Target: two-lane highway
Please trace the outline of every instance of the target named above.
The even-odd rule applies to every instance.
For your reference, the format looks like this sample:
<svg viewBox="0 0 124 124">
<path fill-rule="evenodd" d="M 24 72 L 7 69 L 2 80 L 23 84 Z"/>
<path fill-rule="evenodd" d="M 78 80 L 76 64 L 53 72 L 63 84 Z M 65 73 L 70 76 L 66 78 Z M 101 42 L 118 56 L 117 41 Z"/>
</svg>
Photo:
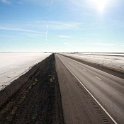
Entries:
<svg viewBox="0 0 124 124">
<path fill-rule="evenodd" d="M 66 124 L 108 124 L 112 123 L 119 124 L 124 124 L 124 79 L 117 77 L 102 71 L 87 65 L 81 63 L 67 57 L 57 54 L 56 55 L 56 69 L 58 74 L 58 78 L 60 83 L 60 87 L 62 98 L 63 110 Z M 99 105 L 100 107 L 101 110 L 97 110 Z M 90 94 L 89 96 L 85 95 L 89 93 Z M 88 98 L 91 96 L 93 98 Z M 94 104 L 99 104 L 98 106 Z M 95 103 L 93 101 L 94 99 Z"/>
</svg>

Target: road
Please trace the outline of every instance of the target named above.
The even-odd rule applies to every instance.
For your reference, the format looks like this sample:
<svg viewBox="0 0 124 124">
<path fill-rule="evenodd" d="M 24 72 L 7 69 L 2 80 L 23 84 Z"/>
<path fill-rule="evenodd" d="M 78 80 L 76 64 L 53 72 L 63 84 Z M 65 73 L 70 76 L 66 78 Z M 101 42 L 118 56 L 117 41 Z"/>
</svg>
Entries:
<svg viewBox="0 0 124 124">
<path fill-rule="evenodd" d="M 105 72 L 100 70 L 84 64 L 77 61 L 61 55 L 57 54 L 55 55 L 56 61 L 56 68 L 58 75 L 58 77 L 60 88 L 62 98 L 62 102 L 63 110 L 65 121 L 66 124 L 113 124 L 111 123 L 120 124 L 124 124 L 124 79 L 117 77 Z"/>
</svg>

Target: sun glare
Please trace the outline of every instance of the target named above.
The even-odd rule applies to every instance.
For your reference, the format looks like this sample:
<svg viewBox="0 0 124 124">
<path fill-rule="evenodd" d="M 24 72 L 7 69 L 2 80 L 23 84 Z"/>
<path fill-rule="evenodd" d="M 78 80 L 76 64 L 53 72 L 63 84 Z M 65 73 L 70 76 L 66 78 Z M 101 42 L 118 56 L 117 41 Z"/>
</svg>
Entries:
<svg viewBox="0 0 124 124">
<path fill-rule="evenodd" d="M 99 12 L 104 12 L 106 8 L 107 6 L 108 8 L 108 6 L 111 2 L 111 0 L 89 0 L 91 1 L 91 5 L 96 8 Z"/>
<path fill-rule="evenodd" d="M 117 5 L 119 1 L 117 0 L 68 0 L 72 3 L 74 3 L 72 4 L 83 8 L 84 9 L 85 8 L 90 9 L 94 9 L 99 13 L 106 13 L 104 12 L 108 11 L 109 7 L 110 9 Z"/>
</svg>

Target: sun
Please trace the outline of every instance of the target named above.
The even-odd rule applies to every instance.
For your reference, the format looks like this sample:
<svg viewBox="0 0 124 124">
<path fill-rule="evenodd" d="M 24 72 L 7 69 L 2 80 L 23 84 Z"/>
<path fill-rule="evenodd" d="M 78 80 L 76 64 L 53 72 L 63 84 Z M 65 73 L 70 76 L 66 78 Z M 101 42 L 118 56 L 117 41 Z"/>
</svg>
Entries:
<svg viewBox="0 0 124 124">
<path fill-rule="evenodd" d="M 106 8 L 107 6 L 108 8 L 108 6 L 111 2 L 111 0 L 89 0 L 91 1 L 91 5 L 96 8 L 99 12 L 104 12 Z"/>
<path fill-rule="evenodd" d="M 119 0 L 69 0 L 70 2 L 71 4 L 72 2 L 72 5 L 82 8 L 83 10 L 85 9 L 89 10 L 88 9 L 90 10 L 95 9 L 98 13 L 102 14 L 105 13 L 114 7 L 118 4 Z"/>
</svg>

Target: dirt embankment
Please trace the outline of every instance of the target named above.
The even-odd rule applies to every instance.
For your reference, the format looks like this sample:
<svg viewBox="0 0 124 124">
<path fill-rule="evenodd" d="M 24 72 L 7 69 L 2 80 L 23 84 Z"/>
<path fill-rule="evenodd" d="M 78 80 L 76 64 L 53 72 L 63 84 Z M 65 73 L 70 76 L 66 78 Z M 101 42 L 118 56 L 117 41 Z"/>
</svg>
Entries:
<svg viewBox="0 0 124 124">
<path fill-rule="evenodd" d="M 116 69 L 105 66 L 97 63 L 94 63 L 90 62 L 80 59 L 74 57 L 61 54 L 62 55 L 64 56 L 72 59 L 82 63 L 93 67 L 106 72 L 116 76 L 124 79 L 124 72 L 121 71 Z"/>
<path fill-rule="evenodd" d="M 21 77 L 10 84 L 10 85 L 0 92 L 0 124 L 64 124 L 63 114 L 61 102 L 61 97 L 58 80 L 55 68 L 55 60 L 54 55 L 51 55 L 51 56 L 44 60 L 40 63 L 34 66 L 31 70 Z"/>
</svg>

